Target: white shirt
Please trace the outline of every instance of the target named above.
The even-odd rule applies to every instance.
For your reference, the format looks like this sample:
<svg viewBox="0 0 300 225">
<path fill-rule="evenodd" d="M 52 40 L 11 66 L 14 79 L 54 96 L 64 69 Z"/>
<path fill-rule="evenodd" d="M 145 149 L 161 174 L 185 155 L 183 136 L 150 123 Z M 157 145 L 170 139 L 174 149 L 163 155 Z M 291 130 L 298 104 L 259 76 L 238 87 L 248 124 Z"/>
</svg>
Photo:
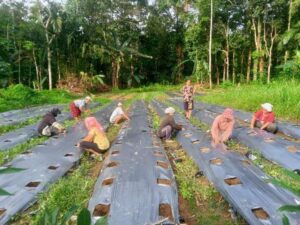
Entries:
<svg viewBox="0 0 300 225">
<path fill-rule="evenodd" d="M 110 122 L 113 123 L 114 123 L 117 116 L 125 114 L 124 113 L 124 112 L 122 108 L 121 107 L 117 107 L 113 112 L 110 118 Z"/>
<path fill-rule="evenodd" d="M 85 107 L 86 105 L 85 100 L 79 99 L 81 100 L 75 100 L 74 103 L 76 107 L 80 108 L 81 107 Z"/>
</svg>

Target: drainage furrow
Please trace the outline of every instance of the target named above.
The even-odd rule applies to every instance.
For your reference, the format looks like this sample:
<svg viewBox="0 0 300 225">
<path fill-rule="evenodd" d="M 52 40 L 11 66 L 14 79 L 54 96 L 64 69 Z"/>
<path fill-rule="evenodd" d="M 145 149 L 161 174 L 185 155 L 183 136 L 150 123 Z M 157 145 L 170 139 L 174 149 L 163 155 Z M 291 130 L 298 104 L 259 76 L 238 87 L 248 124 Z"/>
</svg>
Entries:
<svg viewBox="0 0 300 225">
<path fill-rule="evenodd" d="M 79 160 L 82 154 L 82 153 L 75 145 L 81 138 L 85 136 L 87 132 L 82 123 L 79 124 L 68 129 L 67 134 L 62 134 L 57 138 L 50 138 L 45 142 L 20 155 L 6 166 L 16 168 L 22 168 L 25 170 L 11 174 L 1 174 L 0 187 L 13 195 L 6 196 L 0 196 L 0 225 L 7 223 L 12 216 L 28 207 L 37 200 L 37 195 L 48 187 L 52 183 L 56 181 L 69 171 Z M 113 107 L 114 106 L 111 104 L 95 114 L 95 117 L 100 120 L 104 127 L 108 128 L 108 120 Z"/>
<path fill-rule="evenodd" d="M 282 215 L 278 210 L 279 207 L 289 204 L 294 205 L 300 203 L 300 198 L 285 189 L 275 186 L 269 182 L 270 178 L 266 175 L 258 168 L 253 165 L 247 158 L 235 152 L 229 151 L 225 152 L 219 149 L 215 149 L 211 147 L 210 140 L 206 134 L 195 127 L 177 113 L 175 117 L 178 122 L 184 124 L 186 131 L 180 132 L 177 136 L 178 141 L 186 151 L 194 160 L 215 187 L 223 196 L 238 212 L 249 224 L 254 225 L 270 224 L 275 225 L 282 225 Z M 292 224 L 297 224 L 300 220 L 300 213 L 289 213 L 287 216 Z M 167 106 L 154 100 L 153 105 L 161 117 L 163 114 L 163 109 Z"/>
<path fill-rule="evenodd" d="M 139 101 L 133 104 L 131 116 L 131 120 L 125 123 L 120 131 L 118 137 L 112 145 L 94 189 L 94 192 L 90 200 L 88 208 L 91 211 L 93 223 L 104 216 L 109 215 L 108 220 L 108 224 L 113 225 L 130 225 L 134 224 L 138 225 L 149 224 L 153 224 L 162 220 L 169 224 L 178 224 L 179 213 L 178 212 L 178 197 L 175 179 L 169 162 L 160 141 L 153 132 L 150 125 L 148 112 L 144 103 Z"/>
</svg>

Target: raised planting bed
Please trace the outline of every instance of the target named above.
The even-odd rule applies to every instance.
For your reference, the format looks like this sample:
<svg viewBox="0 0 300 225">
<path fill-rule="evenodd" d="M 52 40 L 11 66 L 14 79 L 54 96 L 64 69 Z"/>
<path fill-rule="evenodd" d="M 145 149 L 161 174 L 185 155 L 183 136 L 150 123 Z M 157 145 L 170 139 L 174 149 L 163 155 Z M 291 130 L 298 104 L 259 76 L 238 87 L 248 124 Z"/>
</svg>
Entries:
<svg viewBox="0 0 300 225">
<path fill-rule="evenodd" d="M 90 200 L 88 207 L 92 215 L 93 223 L 104 216 L 108 216 L 108 225 L 156 224 L 159 221 L 165 221 L 161 224 L 178 224 L 179 217 L 178 208 L 178 195 L 174 176 L 167 157 L 160 142 L 156 137 L 151 128 L 148 116 L 148 112 L 144 103 L 139 101 L 135 103 L 132 108 L 132 112 L 130 116 L 131 120 L 123 125 L 116 140 L 111 147 L 109 154 L 104 163 L 103 168 L 95 186 L 94 192 Z"/>
<path fill-rule="evenodd" d="M 11 217 L 27 208 L 37 200 L 37 195 L 46 190 L 48 186 L 56 181 L 64 175 L 81 159 L 82 152 L 75 146 L 87 133 L 82 121 L 81 123 L 69 128 L 67 134 L 61 134 L 55 138 L 50 138 L 43 143 L 20 155 L 11 162 L 4 166 L 24 169 L 24 170 L 16 173 L 0 175 L 0 187 L 13 195 L 0 196 L 0 209 L 3 209 L 3 213 L 0 214 L 0 225 L 7 223 Z M 108 126 L 109 117 L 113 109 L 113 104 L 111 104 L 93 115 L 102 122 L 102 124 L 106 129 Z"/>
<path fill-rule="evenodd" d="M 237 212 L 251 225 L 264 225 L 262 224 L 282 225 L 282 215 L 278 210 L 281 206 L 289 204 L 295 205 L 300 203 L 300 198 L 289 191 L 274 185 L 270 182 L 271 177 L 264 174 L 259 168 L 255 166 L 244 156 L 232 151 L 225 151 L 220 149 L 216 149 L 211 146 L 211 141 L 207 134 L 192 125 L 185 119 L 176 112 L 175 118 L 177 122 L 183 124 L 186 130 L 178 133 L 177 140 L 192 158 L 214 186 Z M 292 224 L 296 225 L 300 220 L 300 213 L 288 213 L 287 216 Z M 166 106 L 160 102 L 154 101 L 153 106 L 157 111 L 160 116 L 163 116 L 163 110 Z"/>
</svg>

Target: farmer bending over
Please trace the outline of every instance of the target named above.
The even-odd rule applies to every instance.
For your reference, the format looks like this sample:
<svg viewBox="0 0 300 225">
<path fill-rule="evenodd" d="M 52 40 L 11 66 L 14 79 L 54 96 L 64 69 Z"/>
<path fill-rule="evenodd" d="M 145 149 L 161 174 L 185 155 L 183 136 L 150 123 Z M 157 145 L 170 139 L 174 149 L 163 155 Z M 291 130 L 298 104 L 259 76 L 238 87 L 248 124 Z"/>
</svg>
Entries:
<svg viewBox="0 0 300 225">
<path fill-rule="evenodd" d="M 224 148 L 226 149 L 224 142 L 228 141 L 228 140 L 232 133 L 234 125 L 234 121 L 233 110 L 228 108 L 224 110 L 224 111 L 222 114 L 217 116 L 214 121 L 212 125 L 211 131 L 212 139 L 212 146 L 215 147 L 220 144 L 221 144 L 222 148 Z"/>
<path fill-rule="evenodd" d="M 118 124 L 125 120 L 130 120 L 129 118 L 124 112 L 122 108 L 122 103 L 120 102 L 119 101 L 118 105 L 113 112 L 110 118 L 110 123 L 114 124 Z"/>
<path fill-rule="evenodd" d="M 275 122 L 275 116 L 273 112 L 272 111 L 273 106 L 269 103 L 265 103 L 261 105 L 262 108 L 253 115 L 250 127 L 252 129 L 255 127 L 257 127 L 261 129 L 261 130 L 265 130 L 269 132 L 274 133 L 277 131 L 277 126 Z"/>
<path fill-rule="evenodd" d="M 109 147 L 110 145 L 109 141 L 101 125 L 96 119 L 95 117 L 87 117 L 84 122 L 86 127 L 88 131 L 88 135 L 83 139 L 83 141 L 78 144 L 78 147 L 97 156 L 104 153 Z"/>
<path fill-rule="evenodd" d="M 75 118 L 77 122 L 78 121 L 81 119 L 81 113 L 83 112 L 87 112 L 88 114 L 92 113 L 90 111 L 90 109 L 88 109 L 88 106 L 92 100 L 91 97 L 88 96 L 83 99 L 76 100 L 71 103 L 70 106 L 71 113 L 73 118 Z"/>
<path fill-rule="evenodd" d="M 53 108 L 52 110 L 43 116 L 43 118 L 38 127 L 38 133 L 41 135 L 51 137 L 49 136 L 55 135 L 59 133 L 65 132 L 65 128 L 59 123 L 56 120 L 57 115 L 62 113 L 61 112 L 60 109 L 56 108 Z"/>
<path fill-rule="evenodd" d="M 183 126 L 176 123 L 174 119 L 174 117 L 175 109 L 171 107 L 167 108 L 166 107 L 165 112 L 166 116 L 165 117 L 162 121 L 159 128 L 157 133 L 158 137 L 166 139 L 166 141 L 170 141 L 172 134 L 175 135 L 176 135 L 177 131 L 182 130 L 184 130 Z"/>
</svg>

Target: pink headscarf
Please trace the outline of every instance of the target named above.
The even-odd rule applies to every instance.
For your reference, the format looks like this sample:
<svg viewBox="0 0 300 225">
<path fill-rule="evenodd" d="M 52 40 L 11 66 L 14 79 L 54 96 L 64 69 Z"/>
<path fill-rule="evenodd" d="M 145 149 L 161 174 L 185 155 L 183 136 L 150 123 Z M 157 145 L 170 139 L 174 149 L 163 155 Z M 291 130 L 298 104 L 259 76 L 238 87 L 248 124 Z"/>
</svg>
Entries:
<svg viewBox="0 0 300 225">
<path fill-rule="evenodd" d="M 84 121 L 85 125 L 88 131 L 89 129 L 89 131 L 93 128 L 95 128 L 102 132 L 104 131 L 103 127 L 101 125 L 96 119 L 95 117 L 87 117 Z"/>
<path fill-rule="evenodd" d="M 224 114 L 222 114 L 224 118 L 232 120 L 234 119 L 234 114 L 233 116 L 234 113 L 232 109 L 228 108 L 226 108 L 223 113 Z"/>
</svg>

